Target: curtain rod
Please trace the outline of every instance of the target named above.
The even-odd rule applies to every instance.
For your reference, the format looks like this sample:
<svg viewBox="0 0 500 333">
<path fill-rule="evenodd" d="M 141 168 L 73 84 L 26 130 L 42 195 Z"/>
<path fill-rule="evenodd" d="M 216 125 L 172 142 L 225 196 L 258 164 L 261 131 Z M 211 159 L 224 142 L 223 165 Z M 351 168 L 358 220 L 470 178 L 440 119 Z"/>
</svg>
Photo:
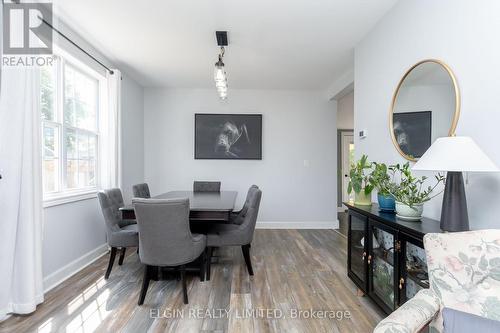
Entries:
<svg viewBox="0 0 500 333">
<path fill-rule="evenodd" d="M 86 51 L 72 40 L 60 31 L 57 29 L 44 19 L 39 16 L 38 17 L 39 19 L 53 30 L 81 51 L 85 54 L 104 68 L 111 74 L 114 74 L 113 70 L 112 70 L 96 58 Z"/>
</svg>

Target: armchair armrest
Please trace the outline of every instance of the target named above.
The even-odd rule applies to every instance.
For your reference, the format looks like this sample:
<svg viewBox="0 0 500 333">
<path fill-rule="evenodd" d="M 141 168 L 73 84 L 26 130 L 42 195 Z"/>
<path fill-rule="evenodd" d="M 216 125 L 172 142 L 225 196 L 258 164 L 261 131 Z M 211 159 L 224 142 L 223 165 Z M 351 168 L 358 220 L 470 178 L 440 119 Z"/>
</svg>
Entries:
<svg viewBox="0 0 500 333">
<path fill-rule="evenodd" d="M 427 325 L 440 310 L 440 301 L 436 294 L 428 288 L 420 291 L 412 298 L 383 320 L 374 328 L 374 333 L 414 333 L 418 332 Z"/>
</svg>

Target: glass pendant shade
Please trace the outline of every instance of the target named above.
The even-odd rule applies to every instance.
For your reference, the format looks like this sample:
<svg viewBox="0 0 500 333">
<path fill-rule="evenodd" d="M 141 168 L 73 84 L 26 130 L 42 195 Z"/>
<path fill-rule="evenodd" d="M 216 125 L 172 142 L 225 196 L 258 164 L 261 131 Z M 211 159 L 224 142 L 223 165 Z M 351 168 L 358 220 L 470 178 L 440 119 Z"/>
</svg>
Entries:
<svg viewBox="0 0 500 333">
<path fill-rule="evenodd" d="M 216 88 L 221 99 L 224 100 L 227 98 L 227 78 L 223 62 L 220 59 L 215 65 L 214 77 Z"/>
</svg>

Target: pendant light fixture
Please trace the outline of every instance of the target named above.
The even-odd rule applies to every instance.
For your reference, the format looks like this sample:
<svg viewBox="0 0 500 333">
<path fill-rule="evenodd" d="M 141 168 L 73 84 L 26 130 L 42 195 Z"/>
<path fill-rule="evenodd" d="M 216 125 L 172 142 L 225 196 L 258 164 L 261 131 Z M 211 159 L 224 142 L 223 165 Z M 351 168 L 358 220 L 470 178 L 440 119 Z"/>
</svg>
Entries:
<svg viewBox="0 0 500 333">
<path fill-rule="evenodd" d="M 225 100 L 227 97 L 228 87 L 227 80 L 227 76 L 223 59 L 225 53 L 225 49 L 224 47 L 228 45 L 227 36 L 227 31 L 216 31 L 217 44 L 220 48 L 220 52 L 218 56 L 218 60 L 215 64 L 214 78 L 217 91 L 221 100 Z"/>
</svg>

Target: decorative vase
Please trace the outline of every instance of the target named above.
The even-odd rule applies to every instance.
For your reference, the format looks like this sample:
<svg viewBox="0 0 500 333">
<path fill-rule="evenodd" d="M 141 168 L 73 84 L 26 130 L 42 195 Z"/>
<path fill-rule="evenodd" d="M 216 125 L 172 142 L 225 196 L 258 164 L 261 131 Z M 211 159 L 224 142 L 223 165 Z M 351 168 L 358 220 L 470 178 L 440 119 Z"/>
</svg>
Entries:
<svg viewBox="0 0 500 333">
<path fill-rule="evenodd" d="M 366 206 L 371 206 L 372 202 L 371 201 L 371 191 L 369 194 L 365 194 L 365 192 L 363 188 L 360 192 L 355 192 L 355 196 L 354 203 L 355 205 Z"/>
<path fill-rule="evenodd" d="M 418 221 L 421 219 L 423 211 L 423 203 L 413 204 L 410 208 L 410 206 L 405 204 L 398 201 L 395 202 L 396 210 L 396 216 L 404 220 L 413 221 Z"/>
<path fill-rule="evenodd" d="M 395 200 L 393 196 L 391 195 L 384 195 L 378 194 L 377 197 L 380 211 L 387 212 L 394 212 L 395 208 Z"/>
</svg>

